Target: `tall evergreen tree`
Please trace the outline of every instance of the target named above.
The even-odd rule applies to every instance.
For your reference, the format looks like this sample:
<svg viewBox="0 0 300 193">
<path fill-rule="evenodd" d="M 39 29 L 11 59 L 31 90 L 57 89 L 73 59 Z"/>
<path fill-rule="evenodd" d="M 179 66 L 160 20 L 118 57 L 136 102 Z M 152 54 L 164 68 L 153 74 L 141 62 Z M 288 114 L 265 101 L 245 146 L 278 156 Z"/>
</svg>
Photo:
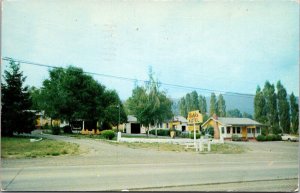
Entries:
<svg viewBox="0 0 300 193">
<path fill-rule="evenodd" d="M 200 111 L 202 114 L 206 114 L 207 110 L 207 105 L 205 96 L 199 95 L 199 107 Z"/>
<path fill-rule="evenodd" d="M 265 98 L 261 89 L 259 86 L 257 86 L 256 93 L 254 100 L 254 119 L 258 121 L 258 122 L 265 123 L 267 122 L 266 111 L 266 103 Z"/>
<path fill-rule="evenodd" d="M 187 93 L 185 99 L 187 110 L 187 112 L 190 112 L 192 109 L 192 101 L 190 93 Z"/>
<path fill-rule="evenodd" d="M 216 114 L 216 97 L 215 93 L 211 93 L 210 104 L 210 116 L 212 116 L 215 112 Z"/>
<path fill-rule="evenodd" d="M 267 121 L 268 119 L 267 123 L 271 128 L 273 133 L 277 134 L 279 131 L 279 122 L 277 108 L 277 98 L 274 85 L 269 83 L 269 81 L 266 81 L 263 91 L 265 99 L 266 99 Z"/>
<path fill-rule="evenodd" d="M 217 106 L 217 115 L 221 117 L 225 117 L 226 115 L 226 106 L 225 101 L 221 93 L 218 97 Z"/>
<path fill-rule="evenodd" d="M 182 97 L 180 100 L 180 106 L 179 104 L 180 111 L 180 115 L 184 117 L 187 117 L 187 110 L 185 97 Z"/>
<path fill-rule="evenodd" d="M 190 97 L 191 95 L 191 110 L 190 108 L 191 111 L 198 110 L 199 110 L 199 106 L 198 95 L 196 91 L 192 91 L 194 92 L 191 92 Z"/>
<path fill-rule="evenodd" d="M 290 101 L 291 117 L 291 123 L 292 129 L 294 133 L 298 133 L 299 131 L 298 132 L 299 126 L 299 106 L 296 100 L 296 97 L 295 97 L 293 92 L 290 96 Z"/>
<path fill-rule="evenodd" d="M 290 109 L 289 108 L 289 104 L 287 98 L 287 94 L 286 90 L 283 86 L 279 80 L 277 83 L 277 91 L 278 103 L 278 107 L 279 125 L 281 130 L 285 133 L 290 133 L 290 117 L 289 113 Z"/>
<path fill-rule="evenodd" d="M 14 132 L 21 133 L 27 133 L 31 132 L 34 128 L 34 113 L 30 112 L 32 103 L 28 89 L 27 85 L 24 88 L 23 84 L 26 78 L 20 70 L 19 64 L 18 64 L 11 60 L 10 65 L 10 70 L 4 70 L 4 77 L 5 83 L 1 83 L 1 87 L 2 91 L 1 93 L 2 101 L 1 126 L 1 132 L 2 136 L 12 136 Z"/>
</svg>

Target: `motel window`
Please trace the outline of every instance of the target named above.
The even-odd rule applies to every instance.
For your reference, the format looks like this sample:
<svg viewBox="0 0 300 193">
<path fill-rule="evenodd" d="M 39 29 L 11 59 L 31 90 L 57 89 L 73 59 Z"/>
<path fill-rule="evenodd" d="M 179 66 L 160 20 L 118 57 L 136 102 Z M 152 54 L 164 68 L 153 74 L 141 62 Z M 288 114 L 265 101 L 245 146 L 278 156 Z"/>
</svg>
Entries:
<svg viewBox="0 0 300 193">
<path fill-rule="evenodd" d="M 233 127 L 233 134 L 236 134 L 236 129 L 237 128 Z"/>
<path fill-rule="evenodd" d="M 232 133 L 230 131 L 230 127 L 227 127 L 227 134 L 228 134 Z"/>
<path fill-rule="evenodd" d="M 256 133 L 260 133 L 260 128 L 258 128 L 260 127 L 256 128 Z"/>
<path fill-rule="evenodd" d="M 240 134 L 240 127 L 237 127 L 237 134 Z"/>
<path fill-rule="evenodd" d="M 248 134 L 252 134 L 251 133 L 252 128 L 248 128 L 247 130 Z"/>
<path fill-rule="evenodd" d="M 222 133 L 223 135 L 224 133 L 224 127 L 221 127 Z"/>
</svg>

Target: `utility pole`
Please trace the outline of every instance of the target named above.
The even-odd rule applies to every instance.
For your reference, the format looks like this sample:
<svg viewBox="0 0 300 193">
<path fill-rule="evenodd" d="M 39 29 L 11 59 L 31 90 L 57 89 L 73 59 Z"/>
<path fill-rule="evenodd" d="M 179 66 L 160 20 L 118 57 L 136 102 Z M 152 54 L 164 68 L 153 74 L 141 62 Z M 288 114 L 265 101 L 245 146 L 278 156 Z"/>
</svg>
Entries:
<svg viewBox="0 0 300 193">
<path fill-rule="evenodd" d="M 119 132 L 119 128 L 120 120 L 120 104 L 116 107 L 118 107 L 119 111 L 118 123 L 117 128 L 117 132 Z"/>
</svg>

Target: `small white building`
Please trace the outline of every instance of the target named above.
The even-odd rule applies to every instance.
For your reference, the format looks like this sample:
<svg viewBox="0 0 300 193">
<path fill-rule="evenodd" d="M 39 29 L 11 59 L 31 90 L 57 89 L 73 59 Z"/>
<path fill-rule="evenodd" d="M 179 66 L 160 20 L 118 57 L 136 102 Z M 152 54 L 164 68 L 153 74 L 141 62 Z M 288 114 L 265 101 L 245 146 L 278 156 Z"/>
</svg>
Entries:
<svg viewBox="0 0 300 193">
<path fill-rule="evenodd" d="M 127 118 L 127 123 L 125 123 L 125 127 L 126 131 L 125 132 L 129 134 L 135 134 L 146 133 L 146 131 L 145 127 L 142 126 L 138 121 L 136 117 L 132 115 L 128 115 Z"/>
</svg>

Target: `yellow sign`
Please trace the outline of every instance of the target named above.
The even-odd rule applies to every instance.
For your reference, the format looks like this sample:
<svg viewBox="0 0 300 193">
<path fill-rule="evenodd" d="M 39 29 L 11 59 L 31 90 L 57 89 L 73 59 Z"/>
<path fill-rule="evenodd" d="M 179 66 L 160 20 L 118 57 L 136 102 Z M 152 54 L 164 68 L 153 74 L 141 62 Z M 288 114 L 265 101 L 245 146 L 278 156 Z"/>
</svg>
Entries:
<svg viewBox="0 0 300 193">
<path fill-rule="evenodd" d="M 189 124 L 200 123 L 204 122 L 203 121 L 203 117 L 201 113 L 200 114 L 199 110 L 195 111 L 192 111 L 188 113 L 188 117 L 187 119 Z"/>
</svg>

